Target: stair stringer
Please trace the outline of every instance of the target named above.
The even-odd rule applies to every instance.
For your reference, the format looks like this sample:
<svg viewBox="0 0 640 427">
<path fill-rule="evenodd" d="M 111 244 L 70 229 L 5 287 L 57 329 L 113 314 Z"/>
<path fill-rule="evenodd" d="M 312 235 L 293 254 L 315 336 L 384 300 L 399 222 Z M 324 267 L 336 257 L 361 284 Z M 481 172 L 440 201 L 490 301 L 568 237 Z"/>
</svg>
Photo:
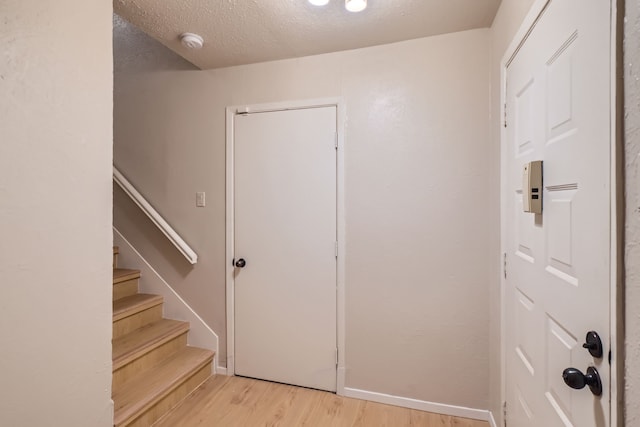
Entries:
<svg viewBox="0 0 640 427">
<path fill-rule="evenodd" d="M 164 296 L 164 317 L 190 322 L 190 330 L 188 336 L 188 345 L 215 351 L 214 368 L 216 374 L 226 374 L 226 368 L 218 366 L 218 352 L 219 340 L 217 335 L 191 307 L 176 292 L 150 264 L 114 226 L 114 246 L 119 246 L 118 265 L 133 265 L 141 271 L 140 290 L 144 292 Z"/>
</svg>

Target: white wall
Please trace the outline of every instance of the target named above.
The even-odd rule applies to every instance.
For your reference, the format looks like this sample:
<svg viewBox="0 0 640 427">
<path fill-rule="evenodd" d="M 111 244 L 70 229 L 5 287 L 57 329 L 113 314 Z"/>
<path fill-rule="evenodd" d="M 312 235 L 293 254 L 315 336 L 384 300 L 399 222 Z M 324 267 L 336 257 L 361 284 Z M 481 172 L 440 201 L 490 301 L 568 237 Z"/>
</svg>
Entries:
<svg viewBox="0 0 640 427">
<path fill-rule="evenodd" d="M 113 417 L 111 398 L 111 224 L 112 94 L 111 1 L 59 0 L 55 1 L 3 0 L 0 4 L 0 44 L 2 53 L 0 63 L 0 333 L 2 340 L 0 360 L 0 426 L 111 426 Z"/>
<path fill-rule="evenodd" d="M 178 256 L 172 254 L 172 247 L 153 235 L 154 231 L 122 198 L 115 214 L 142 230 L 129 230 L 157 261 L 169 261 L 161 269 L 173 279 L 184 296 L 188 295 L 218 332 L 224 335 L 224 315 L 223 170 L 223 109 L 226 105 L 345 94 L 349 94 L 347 68 L 357 57 L 369 57 L 366 52 L 338 54 L 211 72 L 173 72 L 191 67 L 177 57 L 160 60 L 162 70 L 133 58 L 128 58 L 116 80 L 117 91 L 116 104 L 117 160 L 128 164 L 127 171 L 178 226 L 184 228 L 206 259 L 194 270 L 185 268 Z M 638 0 L 626 0 L 627 22 L 625 31 L 626 153 L 627 220 L 626 231 L 626 352 L 626 406 L 627 426 L 640 422 L 640 363 L 640 318 L 633 309 L 640 303 L 639 275 L 640 221 L 638 214 L 640 195 L 640 91 L 638 84 L 640 25 Z M 495 231 L 499 226 L 499 114 L 500 108 L 499 65 L 505 50 L 534 0 L 503 0 L 491 30 L 491 141 L 485 159 L 488 166 L 484 176 L 488 183 L 484 205 L 488 214 L 482 218 L 492 231 L 486 243 L 496 257 L 499 245 Z M 387 138 L 374 138 L 369 142 L 366 128 L 349 133 L 349 193 L 349 240 L 365 241 L 368 233 L 384 233 L 383 227 L 370 228 L 355 215 L 361 216 L 368 201 L 374 214 L 370 222 L 382 223 L 375 200 L 376 194 L 359 191 L 365 182 L 376 182 L 382 197 L 388 197 L 398 185 L 409 183 L 402 176 L 386 183 L 385 177 L 396 176 L 397 172 L 370 176 L 372 159 L 359 166 L 370 148 L 374 154 L 385 150 Z M 501 426 L 500 389 L 501 380 L 499 260 L 492 259 L 487 282 L 489 292 L 490 336 L 490 407 Z M 415 76 L 398 85 L 395 89 L 371 84 L 373 102 L 367 103 L 368 98 L 358 100 L 360 105 L 368 105 L 362 113 L 374 119 L 376 110 L 382 110 L 388 117 L 397 118 L 406 112 L 393 109 L 417 80 Z M 372 353 L 388 352 L 389 342 L 372 327 L 370 337 L 363 336 L 366 314 L 349 311 L 349 349 L 353 345 L 365 348 L 375 341 Z M 374 353 L 370 363 L 350 374 L 349 385 L 367 387 L 365 370 L 390 371 L 394 353 L 379 357 Z M 350 247 L 349 287 L 354 280 L 366 279 L 367 260 L 357 252 L 364 245 L 354 242 Z M 417 313 L 409 310 L 407 314 L 394 311 L 395 299 L 379 316 L 390 323 L 398 316 L 398 323 Z M 198 211 L 191 206 L 195 189 L 209 191 L 209 207 Z M 392 75 L 392 68 L 408 67 L 407 59 L 396 65 L 389 59 L 373 56 L 369 58 Z M 387 144 L 401 149 L 388 151 L 392 164 L 401 164 L 405 139 L 401 145 Z M 427 131 L 429 121 L 404 130 L 412 135 Z M 366 284 L 355 282 L 350 298 L 351 306 Z M 381 120 L 383 130 L 392 135 L 396 122 Z M 434 41 L 410 42 L 420 50 Z M 365 301 L 380 307 L 382 296 Z M 433 50 L 423 49 L 424 58 L 432 59 Z M 168 174 L 154 166 L 158 163 L 171 169 Z M 388 206 L 402 196 L 392 194 Z M 426 392 L 402 394 L 428 397 Z M 391 221 L 387 226 L 396 231 L 399 227 Z M 389 295 L 392 290 L 376 282 Z M 152 245 L 143 243 L 148 236 L 152 238 Z M 137 171 L 137 162 L 143 162 L 142 171 Z M 381 389 L 391 392 L 392 388 L 382 384 Z M 360 124 L 370 119 L 360 115 Z M 137 99 L 135 103 L 125 108 L 120 107 Z M 349 355 L 350 366 L 357 362 Z M 483 325 L 473 329 L 487 331 Z M 416 68 L 415 74 L 428 71 Z M 389 333 L 384 324 L 379 330 Z M 379 169 L 386 172 L 386 163 Z M 350 120 L 349 128 L 357 126 Z M 377 89 L 384 93 L 374 96 Z M 365 74 L 376 74 L 370 69 Z"/>
<path fill-rule="evenodd" d="M 625 92 L 625 141 L 626 179 L 626 228 L 625 232 L 626 250 L 625 256 L 626 268 L 626 325 L 625 398 L 626 426 L 640 425 L 640 309 L 640 239 L 640 0 L 626 0 L 626 21 L 624 35 L 624 64 Z"/>
<path fill-rule="evenodd" d="M 341 96 L 347 108 L 346 151 L 346 339 L 347 387 L 475 408 L 487 409 L 489 373 L 489 288 L 493 281 L 499 225 L 496 215 L 493 167 L 498 167 L 489 146 L 490 51 L 488 30 L 475 30 L 390 45 L 297 59 L 208 71 L 177 71 L 163 61 L 156 72 L 136 65 L 115 75 L 115 162 L 123 172 L 198 252 L 200 262 L 192 268 L 123 196 L 116 192 L 114 216 L 117 227 L 221 337 L 221 360 L 225 361 L 225 115 L 226 106 Z M 195 208 L 195 191 L 207 191 L 207 208 Z"/>
<path fill-rule="evenodd" d="M 502 0 L 501 5 L 491 27 L 491 142 L 488 148 L 491 160 L 491 180 L 489 197 L 493 216 L 492 226 L 499 229 L 501 217 L 500 208 L 500 149 L 501 121 L 500 117 L 501 105 L 501 62 L 509 45 L 532 4 L 534 0 Z M 502 425 L 502 378 L 501 319 L 501 268 L 500 237 L 497 233 L 490 242 L 492 251 L 496 256 L 492 260 L 492 279 L 490 287 L 490 403 L 489 407 L 498 425 Z"/>
</svg>

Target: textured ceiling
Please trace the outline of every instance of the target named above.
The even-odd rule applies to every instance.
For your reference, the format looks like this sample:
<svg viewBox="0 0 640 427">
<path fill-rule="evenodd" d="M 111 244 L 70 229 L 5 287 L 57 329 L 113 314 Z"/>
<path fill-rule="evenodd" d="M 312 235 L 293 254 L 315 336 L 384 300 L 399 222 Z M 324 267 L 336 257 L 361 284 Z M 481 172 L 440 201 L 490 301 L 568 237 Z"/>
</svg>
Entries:
<svg viewBox="0 0 640 427">
<path fill-rule="evenodd" d="M 215 68 L 311 55 L 383 44 L 446 33 L 490 26 L 501 0 L 368 0 L 368 9 L 359 13 L 346 12 L 343 0 L 331 0 L 328 6 L 321 7 L 313 6 L 306 0 L 114 0 L 114 8 L 117 13 L 192 63 L 203 69 Z M 180 44 L 179 35 L 185 31 L 200 34 L 204 39 L 204 47 L 197 51 L 189 51 Z"/>
</svg>

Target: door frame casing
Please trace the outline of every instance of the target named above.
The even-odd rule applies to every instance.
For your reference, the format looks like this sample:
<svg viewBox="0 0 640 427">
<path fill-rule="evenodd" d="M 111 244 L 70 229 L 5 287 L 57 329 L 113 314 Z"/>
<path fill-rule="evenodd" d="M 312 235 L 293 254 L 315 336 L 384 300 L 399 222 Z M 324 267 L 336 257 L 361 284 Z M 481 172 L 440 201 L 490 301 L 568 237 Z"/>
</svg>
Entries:
<svg viewBox="0 0 640 427">
<path fill-rule="evenodd" d="M 624 340 L 622 333 L 623 320 L 618 311 L 623 309 L 621 296 L 623 295 L 623 271 L 619 263 L 620 243 L 624 240 L 621 227 L 624 223 L 618 214 L 620 210 L 621 191 L 623 183 L 618 172 L 624 167 L 618 149 L 622 143 L 619 117 L 620 102 L 617 83 L 619 71 L 618 45 L 620 41 L 619 33 L 621 29 L 619 23 L 620 5 L 623 0 L 609 0 L 611 13 L 610 20 L 611 29 L 610 62 L 610 240 L 609 248 L 610 260 L 609 294 L 610 300 L 610 320 L 609 337 L 611 354 L 610 365 L 610 427 L 622 426 L 624 418 L 619 402 L 623 392 L 623 378 L 621 374 L 624 362 L 622 347 Z M 505 52 L 500 63 L 500 113 L 498 117 L 500 121 L 500 216 L 501 248 L 499 256 L 500 286 L 500 311 L 501 403 L 506 404 L 506 383 L 507 379 L 506 364 L 507 353 L 506 342 L 506 312 L 507 304 L 503 254 L 507 254 L 506 227 L 506 220 L 509 210 L 507 203 L 507 156 L 507 133 L 504 122 L 506 116 L 507 88 L 507 67 L 515 56 L 537 22 L 540 16 L 551 0 L 535 0 Z"/>
<path fill-rule="evenodd" d="M 337 138 L 336 161 L 336 224 L 337 228 L 336 301 L 336 331 L 338 356 L 337 373 L 337 395 L 344 395 L 345 383 L 345 267 L 346 242 L 345 215 L 344 133 L 346 117 L 345 104 L 341 97 L 336 97 L 257 104 L 230 106 L 226 108 L 226 247 L 225 267 L 226 287 L 226 304 L 227 340 L 226 371 L 227 375 L 235 375 L 235 310 L 234 279 L 232 261 L 234 257 L 234 218 L 235 212 L 234 189 L 234 119 L 239 112 L 256 113 L 327 107 L 336 107 L 336 124 Z"/>
</svg>

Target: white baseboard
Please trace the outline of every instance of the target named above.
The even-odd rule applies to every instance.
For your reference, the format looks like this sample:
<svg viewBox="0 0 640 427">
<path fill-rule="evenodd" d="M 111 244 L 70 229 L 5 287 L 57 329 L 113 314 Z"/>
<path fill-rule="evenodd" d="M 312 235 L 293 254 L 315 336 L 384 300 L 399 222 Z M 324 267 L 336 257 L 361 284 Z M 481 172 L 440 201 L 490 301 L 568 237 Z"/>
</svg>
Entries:
<svg viewBox="0 0 640 427">
<path fill-rule="evenodd" d="M 227 369 L 226 367 L 216 366 L 215 370 L 215 374 L 219 375 L 223 375 L 226 376 L 227 374 Z"/>
<path fill-rule="evenodd" d="M 498 426 L 492 412 L 490 410 L 489 413 L 489 420 L 490 427 L 498 427 Z"/>
<path fill-rule="evenodd" d="M 435 413 L 478 420 L 485 421 L 490 421 L 490 411 L 431 402 L 408 398 L 385 394 L 350 388 L 344 388 L 344 396 L 354 398 L 413 409 Z"/>
</svg>

